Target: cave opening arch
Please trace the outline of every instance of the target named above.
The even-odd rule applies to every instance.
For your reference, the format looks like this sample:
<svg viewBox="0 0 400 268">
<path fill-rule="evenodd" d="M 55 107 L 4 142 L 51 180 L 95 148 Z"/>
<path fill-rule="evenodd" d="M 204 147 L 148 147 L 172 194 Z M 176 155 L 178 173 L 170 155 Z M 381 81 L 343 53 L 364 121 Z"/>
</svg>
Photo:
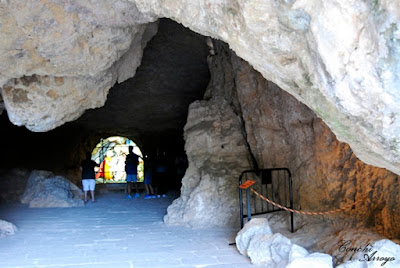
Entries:
<svg viewBox="0 0 400 268">
<path fill-rule="evenodd" d="M 144 181 L 144 159 L 142 151 L 137 144 L 128 138 L 119 136 L 111 136 L 100 141 L 91 152 L 93 161 L 94 161 L 100 166 L 96 168 L 96 184 L 119 183 L 126 183 L 125 161 L 129 151 L 129 147 L 133 146 L 133 152 L 139 156 L 139 162 L 137 167 L 138 173 L 137 179 L 139 183 Z"/>
</svg>

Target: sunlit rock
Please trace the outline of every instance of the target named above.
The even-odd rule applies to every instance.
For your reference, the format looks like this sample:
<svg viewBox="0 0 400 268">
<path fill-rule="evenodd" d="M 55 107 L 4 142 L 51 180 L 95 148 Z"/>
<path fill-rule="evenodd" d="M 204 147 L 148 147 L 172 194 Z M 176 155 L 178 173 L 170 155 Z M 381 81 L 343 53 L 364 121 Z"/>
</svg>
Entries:
<svg viewBox="0 0 400 268">
<path fill-rule="evenodd" d="M 273 234 L 269 225 L 268 219 L 264 218 L 255 218 L 245 224 L 244 227 L 240 230 L 235 239 L 236 243 L 236 245 L 240 253 L 246 256 L 247 256 L 247 252 L 251 239 L 256 235 L 260 235 L 267 234 L 271 235 Z"/>
<path fill-rule="evenodd" d="M 121 82 L 133 76 L 137 68 L 140 64 L 144 47 L 157 30 L 157 24 L 151 23 L 155 18 L 142 15 L 132 3 L 120 1 L 107 2 L 107 6 L 87 1 L 68 2 L 40 2 L 13 1 L 0 4 L 0 20 L 2 36 L 0 43 L 0 82 L 4 101 L 10 120 L 17 125 L 24 125 L 32 131 L 47 131 L 65 123 L 77 119 L 87 109 L 96 108 L 104 105 L 109 88 L 113 86 L 116 81 Z"/>
</svg>

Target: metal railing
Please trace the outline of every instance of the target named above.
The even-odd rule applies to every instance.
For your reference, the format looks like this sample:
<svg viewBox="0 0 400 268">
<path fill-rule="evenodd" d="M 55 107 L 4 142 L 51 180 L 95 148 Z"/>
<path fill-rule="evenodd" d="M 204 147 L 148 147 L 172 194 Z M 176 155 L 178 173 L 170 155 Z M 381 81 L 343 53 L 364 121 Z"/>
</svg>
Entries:
<svg viewBox="0 0 400 268">
<path fill-rule="evenodd" d="M 239 178 L 239 185 L 241 185 L 248 180 L 256 181 L 251 187 L 261 194 L 265 196 L 269 199 L 286 207 L 293 208 L 293 201 L 292 178 L 290 170 L 287 168 L 268 168 L 270 169 L 248 170 L 243 171 Z M 244 189 L 239 188 L 240 212 L 240 221 L 242 229 L 244 225 L 244 218 L 247 217 L 248 221 L 250 220 L 252 215 L 260 215 L 279 211 L 283 210 L 276 207 L 262 200 L 254 195 L 250 195 L 250 188 Z M 293 224 L 293 212 L 290 212 L 291 233 L 294 231 Z M 243 191 L 245 191 L 246 199 L 243 199 Z"/>
</svg>

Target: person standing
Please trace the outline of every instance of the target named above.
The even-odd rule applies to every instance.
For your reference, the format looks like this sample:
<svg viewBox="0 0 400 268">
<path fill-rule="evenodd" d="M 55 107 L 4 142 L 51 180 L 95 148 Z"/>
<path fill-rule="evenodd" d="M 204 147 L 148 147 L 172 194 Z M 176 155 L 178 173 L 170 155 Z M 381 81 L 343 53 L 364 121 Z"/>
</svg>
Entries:
<svg viewBox="0 0 400 268">
<path fill-rule="evenodd" d="M 88 202 L 88 191 L 90 191 L 91 195 L 91 200 L 94 204 L 95 200 L 94 194 L 95 188 L 95 170 L 94 170 L 97 165 L 97 163 L 92 160 L 91 157 L 91 153 L 87 151 L 86 155 L 86 159 L 85 159 L 81 162 L 82 182 L 83 189 L 84 193 L 84 203 Z"/>
<path fill-rule="evenodd" d="M 157 188 L 157 196 L 158 198 L 162 197 L 166 197 L 167 192 L 168 176 L 168 167 L 167 160 L 165 156 L 166 155 L 159 155 L 156 160 L 154 174 L 155 184 Z"/>
<path fill-rule="evenodd" d="M 133 146 L 129 146 L 129 152 L 127 156 L 126 157 L 125 167 L 126 177 L 126 190 L 127 194 L 126 198 L 128 199 L 132 199 L 131 193 L 132 191 L 132 184 L 134 184 L 136 192 L 133 198 L 137 198 L 141 196 L 140 195 L 138 191 L 137 178 L 137 166 L 139 162 L 139 156 L 134 153 L 133 152 Z"/>
<path fill-rule="evenodd" d="M 144 199 L 148 199 L 155 198 L 153 186 L 152 188 L 153 167 L 152 159 L 149 155 L 149 157 L 147 157 L 144 168 L 145 174 L 144 182 L 146 193 L 146 197 L 145 195 Z"/>
</svg>

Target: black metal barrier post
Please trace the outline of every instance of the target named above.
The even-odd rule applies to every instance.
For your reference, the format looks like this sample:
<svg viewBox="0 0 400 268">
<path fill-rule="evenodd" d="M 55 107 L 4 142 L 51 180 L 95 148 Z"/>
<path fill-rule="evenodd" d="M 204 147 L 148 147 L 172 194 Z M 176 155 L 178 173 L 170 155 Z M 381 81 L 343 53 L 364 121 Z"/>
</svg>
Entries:
<svg viewBox="0 0 400 268">
<path fill-rule="evenodd" d="M 260 189 L 260 194 L 286 207 L 293 209 L 293 199 L 292 178 L 290 170 L 287 168 L 269 168 L 271 169 L 249 170 L 243 171 L 239 178 L 239 191 L 240 213 L 240 221 L 242 229 L 244 225 L 244 217 L 247 216 L 248 221 L 250 221 L 252 212 L 250 190 L 250 186 L 254 184 Z M 260 206 L 256 206 L 257 200 L 255 200 L 253 210 L 254 211 L 253 215 L 258 215 L 281 211 L 283 210 L 267 204 L 265 207 L 262 202 Z M 242 190 L 246 190 L 247 215 L 244 214 L 243 194 Z M 294 232 L 294 227 L 293 212 L 290 212 L 291 216 L 290 222 L 291 226 L 291 232 Z"/>
<path fill-rule="evenodd" d="M 246 194 L 247 210 L 247 218 L 249 222 L 251 219 L 251 208 L 250 193 L 250 188 L 247 188 L 246 190 Z"/>
</svg>

